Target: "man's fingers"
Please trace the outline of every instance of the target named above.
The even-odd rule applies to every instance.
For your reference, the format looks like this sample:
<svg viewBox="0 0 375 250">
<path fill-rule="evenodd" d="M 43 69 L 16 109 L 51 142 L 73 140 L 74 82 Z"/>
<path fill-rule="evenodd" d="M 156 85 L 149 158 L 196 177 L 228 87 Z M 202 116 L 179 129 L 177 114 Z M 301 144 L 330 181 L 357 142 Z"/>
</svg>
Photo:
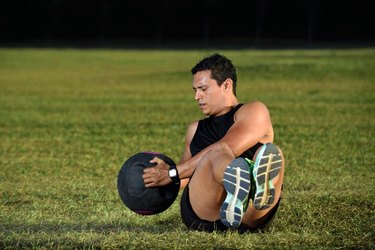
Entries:
<svg viewBox="0 0 375 250">
<path fill-rule="evenodd" d="M 150 187 L 155 185 L 158 183 L 159 179 L 159 178 L 161 174 L 160 170 L 156 168 L 146 168 L 144 169 L 144 173 L 142 176 L 144 180 L 144 182 L 146 187 Z"/>
<path fill-rule="evenodd" d="M 149 173 L 150 173 L 150 168 L 145 168 L 143 171 L 144 174 Z"/>
<path fill-rule="evenodd" d="M 158 157 L 154 157 L 151 161 L 150 159 L 150 163 L 154 163 L 159 164 L 160 163 L 160 159 Z"/>
<path fill-rule="evenodd" d="M 143 175 L 144 183 L 146 187 L 150 187 L 148 186 L 155 184 L 155 178 L 145 175 Z"/>
<path fill-rule="evenodd" d="M 149 184 L 153 183 L 153 180 L 149 178 L 145 178 L 147 179 L 144 179 L 144 184 Z"/>
<path fill-rule="evenodd" d="M 154 175 L 159 174 L 160 176 L 160 170 L 154 167 L 148 167 L 150 168 L 146 168 L 143 170 L 144 176 L 146 173 L 146 177 L 148 175 Z"/>
<path fill-rule="evenodd" d="M 145 187 L 148 188 L 155 187 L 155 184 L 153 183 L 145 183 Z"/>
<path fill-rule="evenodd" d="M 149 162 L 151 163 L 156 163 L 161 164 L 155 167 L 148 167 L 144 168 L 142 177 L 144 181 L 145 187 L 151 187 L 162 186 L 168 184 L 170 180 L 167 170 L 169 166 L 161 159 L 156 157 Z"/>
</svg>

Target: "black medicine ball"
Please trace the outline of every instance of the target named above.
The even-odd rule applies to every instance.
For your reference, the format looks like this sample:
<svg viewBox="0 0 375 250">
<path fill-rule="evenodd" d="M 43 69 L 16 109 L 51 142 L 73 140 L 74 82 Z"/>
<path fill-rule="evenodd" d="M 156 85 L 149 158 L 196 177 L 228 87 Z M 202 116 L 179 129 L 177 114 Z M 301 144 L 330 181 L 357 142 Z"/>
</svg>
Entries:
<svg viewBox="0 0 375 250">
<path fill-rule="evenodd" d="M 141 152 L 130 157 L 123 165 L 118 175 L 117 183 L 118 191 L 122 201 L 128 208 L 137 213 L 143 215 L 150 215 L 160 213 L 170 207 L 177 197 L 179 190 L 179 184 L 174 184 L 172 183 L 166 186 L 151 188 L 146 188 L 142 177 L 144 168 L 157 165 L 149 162 L 156 156 L 163 160 L 169 165 L 175 165 L 175 163 L 168 157 L 160 153 L 146 152 Z"/>
</svg>

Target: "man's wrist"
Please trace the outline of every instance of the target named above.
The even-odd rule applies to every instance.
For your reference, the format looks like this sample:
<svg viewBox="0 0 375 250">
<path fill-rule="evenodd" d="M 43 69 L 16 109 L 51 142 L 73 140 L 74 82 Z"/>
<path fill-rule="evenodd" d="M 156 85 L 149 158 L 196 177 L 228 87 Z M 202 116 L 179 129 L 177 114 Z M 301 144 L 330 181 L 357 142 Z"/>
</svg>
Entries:
<svg viewBox="0 0 375 250">
<path fill-rule="evenodd" d="M 170 178 L 174 184 L 179 184 L 180 182 L 179 174 L 177 169 L 176 165 L 171 165 L 168 171 L 168 174 Z"/>
</svg>

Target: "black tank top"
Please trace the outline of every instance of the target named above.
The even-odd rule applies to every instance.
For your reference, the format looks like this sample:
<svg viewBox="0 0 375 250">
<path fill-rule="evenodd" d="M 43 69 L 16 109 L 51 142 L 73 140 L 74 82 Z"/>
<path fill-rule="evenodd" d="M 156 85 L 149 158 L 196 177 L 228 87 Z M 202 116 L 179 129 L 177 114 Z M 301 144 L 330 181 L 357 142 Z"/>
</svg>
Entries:
<svg viewBox="0 0 375 250">
<path fill-rule="evenodd" d="M 197 154 L 202 150 L 208 146 L 216 142 L 225 136 L 225 135 L 234 122 L 234 115 L 243 104 L 239 104 L 228 112 L 223 115 L 215 117 L 216 116 L 211 116 L 201 120 L 198 122 L 198 126 L 194 136 L 190 144 L 190 151 L 193 156 Z M 252 147 L 244 152 L 241 156 L 247 158 L 252 159 L 257 149 L 263 144 L 258 143 Z"/>
</svg>

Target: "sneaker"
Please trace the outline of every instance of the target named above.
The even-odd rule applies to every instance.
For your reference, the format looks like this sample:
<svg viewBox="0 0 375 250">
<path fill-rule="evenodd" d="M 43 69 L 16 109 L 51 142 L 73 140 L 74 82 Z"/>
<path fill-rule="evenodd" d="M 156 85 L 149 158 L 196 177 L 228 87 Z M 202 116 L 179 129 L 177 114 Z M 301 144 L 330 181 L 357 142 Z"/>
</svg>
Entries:
<svg viewBox="0 0 375 250">
<path fill-rule="evenodd" d="M 248 204 L 248 197 L 250 189 L 251 181 L 251 177 L 249 165 L 247 161 L 243 158 L 235 158 L 226 169 L 224 173 L 223 185 L 227 193 L 227 195 L 221 207 L 220 212 L 220 217 L 223 224 L 228 227 L 233 228 L 237 228 L 241 223 L 244 214 L 247 208 Z"/>
<path fill-rule="evenodd" d="M 274 201 L 275 197 L 275 189 L 273 185 L 272 181 L 279 173 L 282 166 L 282 158 L 281 154 L 279 150 L 275 145 L 271 143 L 267 143 L 262 146 L 259 151 L 257 155 L 253 166 L 252 173 L 255 183 L 255 190 L 253 200 L 254 207 L 258 210 L 262 210 L 267 208 L 271 206 Z"/>
</svg>

